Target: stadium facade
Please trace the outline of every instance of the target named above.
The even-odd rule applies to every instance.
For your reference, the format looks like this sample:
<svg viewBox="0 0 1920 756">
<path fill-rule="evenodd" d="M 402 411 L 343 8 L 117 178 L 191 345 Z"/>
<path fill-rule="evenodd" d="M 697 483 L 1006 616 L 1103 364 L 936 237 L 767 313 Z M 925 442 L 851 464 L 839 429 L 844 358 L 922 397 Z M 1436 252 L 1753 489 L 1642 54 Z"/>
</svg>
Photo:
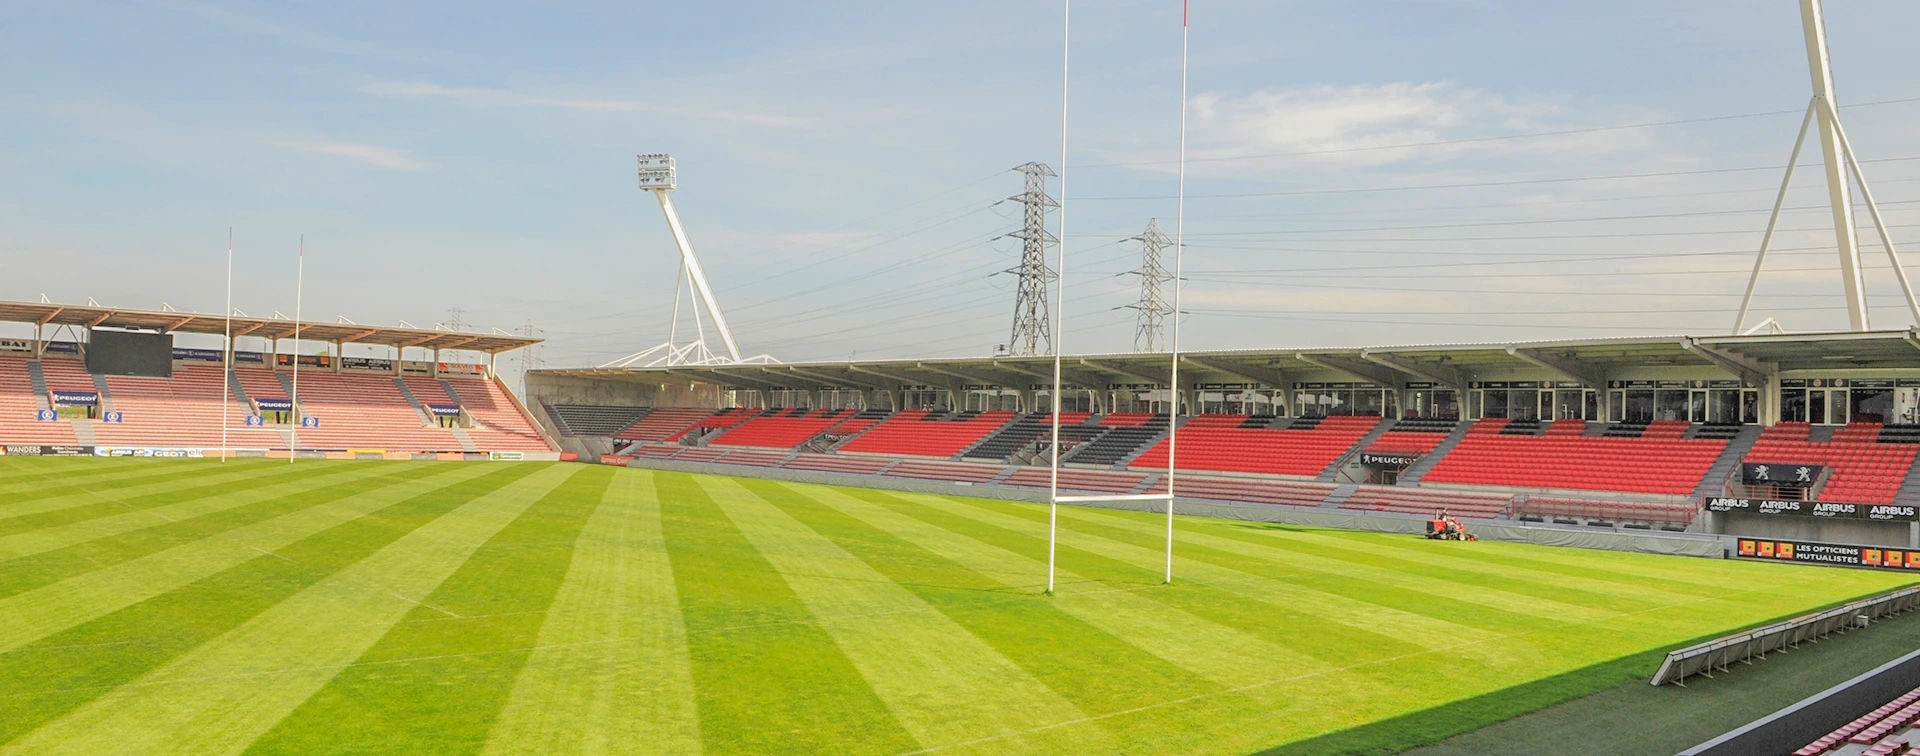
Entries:
<svg viewBox="0 0 1920 756">
<path fill-rule="evenodd" d="M 1920 486 L 1908 480 L 1920 439 L 1920 330 L 1833 333 L 1654 337 L 1313 349 L 1251 349 L 1181 353 L 1181 386 L 1168 386 L 1166 353 L 1090 354 L 1063 359 L 1063 487 L 1109 493 L 1163 491 L 1167 405 L 1179 398 L 1181 497 L 1424 517 L 1437 507 L 1492 523 L 1700 534 L 1920 550 Z M 1015 487 L 1046 484 L 1046 449 L 1053 360 L 1040 356 L 539 370 L 527 376 L 528 403 L 564 449 L 592 458 L 816 470 Z"/>
</svg>

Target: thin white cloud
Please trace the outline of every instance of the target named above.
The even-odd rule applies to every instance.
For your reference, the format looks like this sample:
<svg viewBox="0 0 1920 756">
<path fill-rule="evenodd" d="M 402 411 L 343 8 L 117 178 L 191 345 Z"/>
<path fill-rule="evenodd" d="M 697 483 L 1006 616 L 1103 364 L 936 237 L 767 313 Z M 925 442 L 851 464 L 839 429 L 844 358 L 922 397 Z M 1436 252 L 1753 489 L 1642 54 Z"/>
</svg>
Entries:
<svg viewBox="0 0 1920 756">
<path fill-rule="evenodd" d="M 1371 85 L 1323 86 L 1276 91 L 1262 91 L 1240 96 L 1206 92 L 1192 98 L 1193 157 L 1203 160 L 1264 155 L 1284 155 L 1349 166 L 1374 166 L 1455 157 L 1470 152 L 1498 149 L 1502 154 L 1551 152 L 1575 148 L 1591 150 L 1632 146 L 1644 148 L 1644 136 L 1630 132 L 1606 132 L 1514 141 L 1465 141 L 1442 145 L 1433 143 L 1565 128 L 1565 124 L 1548 124 L 1547 119 L 1566 114 L 1561 103 L 1530 98 L 1514 98 L 1445 82 L 1399 82 Z"/>
<path fill-rule="evenodd" d="M 361 144 L 315 141 L 290 141 L 277 143 L 281 146 L 302 152 L 343 158 L 383 169 L 414 172 L 426 170 L 428 166 L 400 151 L 389 148 Z"/>
<path fill-rule="evenodd" d="M 724 122 L 739 125 L 786 128 L 818 126 L 818 119 L 780 113 L 690 107 L 634 100 L 551 96 L 480 87 L 450 87 L 428 82 L 378 82 L 363 87 L 362 92 L 391 99 L 446 100 L 474 107 L 509 108 L 545 108 L 597 113 L 640 113 Z"/>
</svg>

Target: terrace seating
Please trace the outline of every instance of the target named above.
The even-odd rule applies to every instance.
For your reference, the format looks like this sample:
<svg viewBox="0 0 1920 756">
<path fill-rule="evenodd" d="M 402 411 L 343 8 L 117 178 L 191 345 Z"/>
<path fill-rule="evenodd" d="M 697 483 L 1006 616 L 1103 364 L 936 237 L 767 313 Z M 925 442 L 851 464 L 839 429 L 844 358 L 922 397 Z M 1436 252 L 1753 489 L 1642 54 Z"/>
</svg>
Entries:
<svg viewBox="0 0 1920 756">
<path fill-rule="evenodd" d="M 772 413 L 778 410 L 763 410 L 752 408 L 732 408 L 709 415 L 675 433 L 668 436 L 663 440 L 669 443 L 678 442 L 686 436 L 702 433 L 709 429 L 729 429 L 765 412 Z"/>
<path fill-rule="evenodd" d="M 222 424 L 230 424 L 226 443 L 238 447 L 284 448 L 286 442 L 278 432 L 244 426 L 244 418 L 252 411 L 236 402 L 223 401 L 221 368 L 217 365 L 183 364 L 175 368 L 172 378 L 103 376 L 115 408 L 126 418 L 120 423 L 96 423 L 93 435 L 101 445 L 157 447 L 219 447 Z"/>
<path fill-rule="evenodd" d="M 1359 487 L 1339 508 L 1350 510 L 1385 511 L 1425 516 L 1431 516 L 1435 511 L 1444 509 L 1451 515 L 1462 518 L 1491 519 L 1498 517 L 1514 501 L 1511 495 L 1503 494 L 1366 485 Z"/>
<path fill-rule="evenodd" d="M 381 449 L 397 451 L 462 451 L 463 447 L 458 438 L 448 429 L 428 425 L 424 417 L 401 392 L 391 376 L 313 370 L 301 372 L 296 400 L 304 416 L 317 418 L 319 427 L 297 429 L 297 444 L 303 448 L 332 449 Z"/>
<path fill-rule="evenodd" d="M 972 483 L 985 483 L 996 477 L 1005 470 L 1002 466 L 916 460 L 905 460 L 883 474 L 889 477 L 900 477 Z"/>
<path fill-rule="evenodd" d="M 1920 687 L 1904 694 L 1795 751 L 1793 756 L 1818 756 L 1822 754 L 1873 754 L 1877 756 L 1914 754 L 1920 744 L 1920 735 L 1912 728 L 1920 716 Z"/>
<path fill-rule="evenodd" d="M 723 464 L 763 467 L 776 467 L 788 456 L 790 452 L 743 449 L 736 449 L 729 452 L 720 460 Z"/>
<path fill-rule="evenodd" d="M 1207 477 L 1179 474 L 1174 482 L 1176 497 L 1260 503 L 1304 507 L 1318 507 L 1334 488 L 1334 484 L 1271 479 L 1233 478 Z M 1148 487 L 1145 493 L 1166 493 L 1167 483 L 1164 477 Z"/>
<path fill-rule="evenodd" d="M 894 462 L 890 459 L 868 456 L 851 456 L 808 454 L 800 454 L 780 466 L 785 469 L 816 471 L 868 475 L 876 474 Z"/>
<path fill-rule="evenodd" d="M 968 459 L 997 460 L 1003 461 L 1016 452 L 1039 439 L 1051 439 L 1052 413 L 1032 413 L 1021 417 L 1012 424 L 989 435 L 964 456 Z M 1090 417 L 1090 413 L 1080 412 L 1063 412 L 1060 419 L 1063 441 L 1067 440 L 1067 429 L 1085 422 Z"/>
<path fill-rule="evenodd" d="M 1593 500 L 1538 496 L 1528 496 L 1516 505 L 1514 512 L 1516 518 L 1547 521 L 1598 522 L 1640 525 L 1668 529 L 1683 529 L 1689 525 L 1700 510 L 1694 503 L 1640 502 Z"/>
<path fill-rule="evenodd" d="M 1365 451 L 1376 454 L 1423 455 L 1438 447 L 1458 425 L 1454 420 L 1402 420 L 1390 430 L 1384 432 L 1368 445 Z"/>
<path fill-rule="evenodd" d="M 930 414 L 923 410 L 910 410 L 897 414 L 840 447 L 841 453 L 869 453 L 941 458 L 949 458 L 1006 423 L 1015 416 L 1012 412 L 998 411 L 954 416 Z"/>
<path fill-rule="evenodd" d="M 451 398 L 461 405 L 474 422 L 466 431 L 477 446 L 488 451 L 548 451 L 550 447 L 533 423 L 497 379 L 484 377 L 452 377 L 443 379 Z"/>
<path fill-rule="evenodd" d="M 1422 482 L 1507 486 L 1529 488 L 1608 491 L 1687 496 L 1695 489 L 1728 442 L 1715 439 L 1683 439 L 1664 430 L 1656 437 L 1595 437 L 1567 435 L 1519 436 L 1504 433 L 1510 422 L 1499 418 L 1478 421 L 1460 442 L 1425 475 Z"/>
<path fill-rule="evenodd" d="M 884 421 L 893 413 L 887 410 L 870 409 L 862 410 L 840 424 L 831 428 L 819 436 L 822 442 L 829 445 L 857 435 Z"/>
<path fill-rule="evenodd" d="M 25 357 L 6 356 L 0 358 L 0 443 L 27 444 L 76 444 L 72 423 L 66 422 L 40 422 L 35 419 L 39 408 Z"/>
<path fill-rule="evenodd" d="M 1139 414 L 1110 414 L 1100 419 L 1099 426 L 1106 428 L 1105 432 L 1074 447 L 1063 458 L 1063 462 L 1105 466 L 1116 464 L 1134 453 L 1157 437 L 1165 433 L 1169 419 L 1167 415 Z"/>
<path fill-rule="evenodd" d="M 1341 416 L 1297 419 L 1283 429 L 1266 428 L 1267 419 L 1242 415 L 1200 415 L 1178 430 L 1179 469 L 1315 476 L 1349 450 L 1381 420 L 1376 416 Z M 1165 469 L 1168 461 L 1168 439 L 1163 439 L 1129 465 L 1135 469 Z"/>
<path fill-rule="evenodd" d="M 633 424 L 646 414 L 648 407 L 624 407 L 577 405 L 546 405 L 550 415 L 565 436 L 602 436 L 609 437 Z"/>
<path fill-rule="evenodd" d="M 709 440 L 710 445 L 743 446 L 791 449 L 851 418 L 854 410 L 820 410 L 799 415 L 781 415 L 753 417 Z"/>
<path fill-rule="evenodd" d="M 694 408 L 654 408 L 634 423 L 614 434 L 615 440 L 630 441 L 663 442 L 696 423 L 715 414 L 714 410 Z"/>
<path fill-rule="evenodd" d="M 1864 504 L 1889 504 L 1911 470 L 1920 447 L 1908 442 L 1881 443 L 1885 430 L 1877 423 L 1855 423 L 1836 430 L 1831 440 L 1824 443 L 1807 441 L 1811 429 L 1806 423 L 1780 423 L 1763 431 L 1743 461 L 1787 465 L 1811 464 L 1827 466 L 1830 471 L 1826 483 L 1811 497 L 1823 501 Z"/>
<path fill-rule="evenodd" d="M 1121 494 L 1130 492 L 1148 477 L 1146 474 L 1087 470 L 1061 469 L 1059 480 L 1059 489 L 1083 492 Z M 1004 485 L 1033 488 L 1049 488 L 1051 475 L 1049 468 L 1024 467 L 1017 470 L 1003 482 Z"/>
</svg>

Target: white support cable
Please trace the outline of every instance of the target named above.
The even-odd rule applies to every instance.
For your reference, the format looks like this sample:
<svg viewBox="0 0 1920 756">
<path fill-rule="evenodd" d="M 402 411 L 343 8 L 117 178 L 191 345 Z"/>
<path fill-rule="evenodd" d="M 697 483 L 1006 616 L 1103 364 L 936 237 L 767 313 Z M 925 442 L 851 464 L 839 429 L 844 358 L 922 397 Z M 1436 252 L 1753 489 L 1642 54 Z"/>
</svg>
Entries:
<svg viewBox="0 0 1920 756">
<path fill-rule="evenodd" d="M 1908 304 L 1916 325 L 1920 325 L 1920 302 L 1916 301 L 1913 289 L 1898 256 L 1896 248 L 1862 171 L 1841 123 L 1830 102 L 1820 100 L 1820 104 L 1830 116 L 1841 148 L 1854 179 L 1858 184 L 1872 220 L 1890 260 L 1891 266 Z"/>
<path fill-rule="evenodd" d="M 1821 99 L 1816 97 L 1811 99 L 1808 105 L 1782 179 L 1737 316 L 1732 332 L 1739 335 L 1747 316 L 1762 267 L 1776 229 L 1796 166 L 1811 124 L 1814 118 Z"/>
<path fill-rule="evenodd" d="M 1059 456 L 1062 400 L 1062 357 L 1063 351 L 1064 283 L 1066 275 L 1067 161 L 1068 94 L 1070 51 L 1070 20 L 1071 0 L 1063 0 L 1063 24 L 1061 122 L 1061 157 L 1057 244 L 1059 261 L 1056 270 L 1056 307 L 1052 308 L 1053 332 L 1050 345 L 1054 353 L 1051 398 L 1051 420 L 1048 563 L 1047 594 L 1054 594 L 1059 496 Z"/>
</svg>

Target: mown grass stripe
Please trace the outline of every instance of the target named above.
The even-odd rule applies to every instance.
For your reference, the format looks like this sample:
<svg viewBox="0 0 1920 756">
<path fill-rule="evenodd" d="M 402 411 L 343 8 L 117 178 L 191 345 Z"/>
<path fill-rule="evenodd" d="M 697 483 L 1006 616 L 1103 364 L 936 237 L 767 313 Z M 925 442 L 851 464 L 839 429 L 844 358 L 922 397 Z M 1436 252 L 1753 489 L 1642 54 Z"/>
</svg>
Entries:
<svg viewBox="0 0 1920 756">
<path fill-rule="evenodd" d="M 457 470 L 447 479 L 410 481 L 105 569 L 0 602 L 0 654 L 0 680 L 10 681 L 8 692 L 0 692 L 0 742 L 6 742 L 132 680 L 192 648 L 230 630 L 295 593 L 391 543 L 446 512 L 528 474 L 532 468 L 517 466 L 447 465 Z"/>
<path fill-rule="evenodd" d="M 661 504 L 663 532 L 687 631 L 703 748 L 708 753 L 768 754 L 896 754 L 918 748 L 916 740 L 905 731 L 780 575 L 687 474 L 655 474 Z"/>
<path fill-rule="evenodd" d="M 58 484 L 79 485 L 92 481 L 108 481 L 164 473 L 185 463 L 198 467 L 200 463 L 192 460 L 136 458 L 48 458 L 34 459 L 0 456 L 0 493 L 10 494 L 27 492 Z"/>
<path fill-rule="evenodd" d="M 181 490 L 183 481 L 190 487 L 201 484 L 239 481 L 255 477 L 262 471 L 259 464 L 251 462 L 216 471 L 210 471 L 205 464 L 186 464 L 170 469 L 157 467 L 150 471 L 155 474 L 109 481 L 37 487 L 30 491 L 8 496 L 0 505 L 0 533 L 17 532 L 42 527 L 38 520 L 27 519 L 69 508 L 101 504 L 103 500 L 134 497 Z"/>
<path fill-rule="evenodd" d="M 0 536 L 29 532 L 98 518 L 109 517 L 177 503 L 241 492 L 318 477 L 338 469 L 338 464 L 319 463 L 302 468 L 282 471 L 233 472 L 185 478 L 178 482 L 150 483 L 99 494 L 85 495 L 86 501 L 68 501 L 55 508 L 0 520 Z M 64 499 L 33 502 L 28 508 Z"/>
<path fill-rule="evenodd" d="M 231 489 L 223 487 L 214 491 L 184 492 L 181 500 L 112 515 L 71 522 L 30 531 L 0 536 L 0 563 L 19 558 L 151 527 L 160 527 L 273 499 L 283 495 L 282 485 L 315 488 L 351 483 L 359 479 L 380 475 L 391 468 L 379 462 L 357 466 L 349 463 L 342 466 L 329 466 L 316 473 L 309 471 L 291 479 L 265 479 L 260 486 L 238 485 Z M 155 499 L 166 498 L 156 494 Z"/>
<path fill-rule="evenodd" d="M 1060 602 L 1043 595 L 1044 578 L 1033 562 L 975 557 L 984 545 L 952 532 L 930 526 L 832 488 L 746 480 L 743 485 L 912 592 L 1085 711 L 1099 713 L 1133 707 L 1145 700 L 1176 698 L 1216 689 L 1218 685 L 1180 666 L 1152 654 L 1062 608 Z"/>
<path fill-rule="evenodd" d="M 9 744 L 7 749 L 38 754 L 89 754 L 105 752 L 231 752 L 251 743 L 363 653 L 493 535 L 581 467 L 522 463 L 539 467 L 532 474 L 471 501 L 399 537 L 388 546 L 316 582 L 225 633 Z"/>
<path fill-rule="evenodd" d="M 458 469 L 452 464 L 424 469 L 403 463 L 385 466 L 379 475 L 321 487 L 304 487 L 294 490 L 277 490 L 281 495 L 221 512 L 93 540 L 11 561 L 0 567 L 0 599 L 80 575 L 207 538 L 217 537 L 244 527 L 411 480 L 421 480 Z"/>
<path fill-rule="evenodd" d="M 1176 573 L 1245 598 L 1298 609 L 1358 627 L 1392 627 L 1403 640 L 1428 649 L 1449 648 L 1465 640 L 1483 640 L 1497 635 L 1475 627 L 1437 619 L 1414 608 L 1391 607 L 1373 603 L 1364 586 L 1355 586 L 1358 596 L 1326 590 L 1340 586 L 1302 586 L 1279 580 L 1261 578 L 1251 573 L 1189 560 L 1182 562 L 1176 550 Z M 1147 547 L 1118 542 L 1070 528 L 1063 528 L 1061 563 L 1078 568 L 1065 554 L 1071 548 L 1076 559 L 1108 559 L 1159 575 L 1165 554 Z M 1044 538 L 1044 528 L 1036 532 L 1033 519 L 999 511 L 991 501 L 966 501 L 938 496 L 915 494 L 907 498 L 943 512 L 990 525 L 1014 533 Z"/>
<path fill-rule="evenodd" d="M 1210 535 L 1194 527 L 1176 536 L 1176 553 L 1209 563 L 1247 571 L 1249 559 L 1266 561 L 1326 576 L 1392 586 L 1427 596 L 1437 596 L 1490 609 L 1507 616 L 1520 615 L 1559 622 L 1582 622 L 1692 597 L 1674 597 L 1655 591 L 1643 597 L 1614 584 L 1608 593 L 1536 584 L 1517 579 L 1486 576 L 1434 567 L 1411 557 L 1397 560 L 1294 537 L 1298 529 L 1269 526 L 1264 531 L 1269 538 L 1259 546 Z M 1068 508 L 1061 517 L 1074 519 L 1082 530 L 1164 553 L 1164 523 L 1152 524 L 1104 515 L 1101 510 Z M 1460 546 L 1474 548 L 1468 544 L 1429 542 L 1429 550 Z"/>
<path fill-rule="evenodd" d="M 904 588 L 731 479 L 703 476 L 695 479 L 754 547 L 774 566 L 900 722 L 925 747 L 950 746 L 985 735 L 999 735 L 1082 718 L 1083 713 L 995 650 Z M 1090 750 L 1111 750 L 1098 728 L 1047 730 L 1042 737 L 1017 741 L 1019 749 L 1058 752 L 1075 740 Z"/>
<path fill-rule="evenodd" d="M 571 475 L 499 530 L 368 649 L 248 748 L 247 753 L 307 753 L 316 742 L 331 742 L 336 749 L 416 753 L 435 751 L 469 753 L 479 751 L 538 635 L 542 620 L 562 581 L 580 530 L 602 497 L 614 469 L 600 466 L 568 466 Z M 422 721 L 433 721 L 431 729 L 417 726 Z"/>
<path fill-rule="evenodd" d="M 1144 588 L 1116 587 L 1090 580 L 1073 570 L 1058 571 L 1072 581 L 1058 586 L 1053 603 L 1061 610 L 1135 646 L 1225 688 L 1267 679 L 1272 668 L 1315 669 L 1327 667 L 1321 661 L 1240 629 L 1216 623 L 1154 599 L 1158 581 Z M 956 522 L 937 526 L 875 504 L 831 496 L 832 492 L 820 491 L 821 500 L 896 537 L 924 547 L 985 575 L 1018 575 L 1021 583 L 1045 576 L 1044 541 L 1025 545 L 1041 547 L 1016 551 L 993 545 L 975 536 L 992 528 L 976 524 L 955 530 Z"/>
<path fill-rule="evenodd" d="M 484 752 L 497 756 L 520 754 L 656 754 L 678 756 L 701 753 L 701 740 L 687 636 L 661 524 L 660 503 L 650 471 L 619 468 L 580 535 L 564 580 L 544 617 L 535 648 L 521 669 L 513 689 L 486 742 Z"/>
</svg>

